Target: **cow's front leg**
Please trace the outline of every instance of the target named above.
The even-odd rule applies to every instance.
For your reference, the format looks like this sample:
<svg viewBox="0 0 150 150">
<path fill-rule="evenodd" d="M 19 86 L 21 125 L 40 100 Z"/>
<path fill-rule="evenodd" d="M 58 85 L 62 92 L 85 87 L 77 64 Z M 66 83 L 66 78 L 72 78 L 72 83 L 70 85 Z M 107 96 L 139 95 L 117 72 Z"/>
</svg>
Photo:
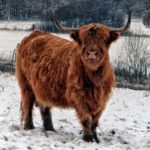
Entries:
<svg viewBox="0 0 150 150">
<path fill-rule="evenodd" d="M 101 114 L 100 112 L 94 115 L 92 115 L 92 122 L 91 129 L 93 136 L 93 137 L 97 144 L 98 143 L 100 142 L 97 136 L 97 130 L 96 130 L 98 126 L 98 122 Z"/>
<path fill-rule="evenodd" d="M 100 142 L 97 136 L 97 130 L 96 130 L 98 126 L 99 119 L 101 116 L 105 108 L 105 105 L 102 105 L 100 108 L 99 112 L 98 112 L 94 115 L 92 115 L 92 123 L 91 128 L 94 140 L 98 143 Z"/>
<path fill-rule="evenodd" d="M 77 78 L 79 77 L 78 74 L 71 74 L 74 73 L 78 73 L 78 71 L 71 72 L 70 70 L 69 75 L 67 81 L 68 81 L 67 84 L 66 97 L 70 104 L 72 104 L 76 111 L 78 117 L 82 126 L 83 130 L 83 140 L 87 142 L 93 142 L 93 137 L 91 129 L 92 118 L 92 114 L 91 116 L 89 109 L 87 105 L 87 98 L 83 89 L 82 91 L 82 84 L 81 79 Z"/>
<path fill-rule="evenodd" d="M 87 142 L 93 142 L 93 136 L 91 128 L 92 120 L 92 115 L 89 113 L 86 105 L 82 103 L 79 103 L 81 104 L 75 106 L 76 111 L 81 124 L 83 129 L 83 140 Z"/>
<path fill-rule="evenodd" d="M 87 142 L 93 142 L 93 135 L 91 129 L 91 116 L 87 117 L 82 120 L 81 121 L 82 126 L 83 130 L 83 140 Z"/>
</svg>

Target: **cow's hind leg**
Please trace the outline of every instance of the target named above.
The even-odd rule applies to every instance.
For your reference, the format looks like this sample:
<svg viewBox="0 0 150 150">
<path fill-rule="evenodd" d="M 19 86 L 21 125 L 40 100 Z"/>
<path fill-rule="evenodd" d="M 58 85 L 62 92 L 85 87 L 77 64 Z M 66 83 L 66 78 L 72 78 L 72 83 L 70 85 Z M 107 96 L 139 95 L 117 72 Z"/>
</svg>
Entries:
<svg viewBox="0 0 150 150">
<path fill-rule="evenodd" d="M 43 122 L 43 126 L 46 131 L 55 131 L 54 127 L 53 126 L 51 114 L 51 110 L 47 107 L 46 108 L 40 107 L 41 114 Z"/>
<path fill-rule="evenodd" d="M 28 130 L 33 129 L 34 129 L 33 121 L 32 116 L 32 111 L 35 100 L 35 97 L 33 93 L 31 88 L 27 82 L 25 82 L 22 88 L 22 94 L 21 109 L 21 113 L 22 111 L 21 117 L 21 121 L 24 122 L 24 129 Z"/>
<path fill-rule="evenodd" d="M 20 108 L 21 114 L 21 123 L 23 123 L 24 127 L 24 129 L 29 130 L 27 129 L 32 129 L 34 128 L 33 124 L 32 115 L 32 111 L 35 100 L 35 97 L 30 85 L 29 84 L 24 74 L 19 67 L 19 65 L 17 65 L 17 70 L 16 68 L 17 72 L 16 71 L 17 75 L 18 81 L 21 91 L 21 104 Z"/>
</svg>

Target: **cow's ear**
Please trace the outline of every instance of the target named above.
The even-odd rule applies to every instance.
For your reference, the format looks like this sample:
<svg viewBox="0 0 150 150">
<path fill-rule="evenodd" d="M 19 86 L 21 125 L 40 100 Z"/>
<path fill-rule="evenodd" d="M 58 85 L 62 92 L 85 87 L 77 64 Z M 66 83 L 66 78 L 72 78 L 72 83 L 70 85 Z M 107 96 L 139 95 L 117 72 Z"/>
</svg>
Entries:
<svg viewBox="0 0 150 150">
<path fill-rule="evenodd" d="M 70 36 L 72 39 L 80 44 L 81 44 L 81 41 L 79 35 L 79 30 L 74 30 L 76 31 L 72 31 L 70 34 Z"/>
<path fill-rule="evenodd" d="M 110 35 L 108 40 L 107 43 L 110 44 L 118 39 L 120 35 L 120 33 L 115 31 L 110 31 Z"/>
</svg>

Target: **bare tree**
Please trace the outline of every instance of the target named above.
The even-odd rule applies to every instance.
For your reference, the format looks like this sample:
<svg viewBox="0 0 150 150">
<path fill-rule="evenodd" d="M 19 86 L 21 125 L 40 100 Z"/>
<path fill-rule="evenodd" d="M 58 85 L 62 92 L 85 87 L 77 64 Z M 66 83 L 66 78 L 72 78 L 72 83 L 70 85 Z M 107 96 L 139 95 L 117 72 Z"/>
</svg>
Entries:
<svg viewBox="0 0 150 150">
<path fill-rule="evenodd" d="M 141 37 L 137 36 L 128 37 L 125 37 L 123 44 L 122 51 L 117 61 L 116 60 L 117 66 L 116 72 L 120 75 L 118 76 L 123 76 L 126 81 L 130 83 L 145 84 L 148 79 L 148 71 L 150 68 L 150 50 L 148 47 L 148 37 L 147 39 L 142 37 L 143 32 L 140 30 L 141 31 L 135 32 L 141 35 Z"/>
</svg>

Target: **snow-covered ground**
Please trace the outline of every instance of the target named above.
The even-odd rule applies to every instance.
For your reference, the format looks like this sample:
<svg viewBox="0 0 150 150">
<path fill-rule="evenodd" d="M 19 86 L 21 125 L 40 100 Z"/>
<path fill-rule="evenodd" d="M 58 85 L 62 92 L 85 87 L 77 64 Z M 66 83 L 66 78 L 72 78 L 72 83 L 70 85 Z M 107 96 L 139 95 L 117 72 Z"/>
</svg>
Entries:
<svg viewBox="0 0 150 150">
<path fill-rule="evenodd" d="M 100 121 L 100 125 L 98 129 L 98 136 L 100 139 L 100 144 L 92 143 L 86 143 L 82 140 L 80 132 L 81 132 L 81 128 L 78 120 L 74 111 L 75 110 L 64 110 L 55 108 L 52 110 L 54 127 L 57 131 L 56 133 L 52 132 L 48 132 L 48 138 L 42 131 L 42 123 L 40 115 L 38 108 L 34 108 L 33 118 L 34 118 L 35 129 L 31 131 L 24 131 L 20 125 L 20 116 L 19 112 L 20 104 L 20 94 L 18 86 L 16 81 L 15 76 L 8 74 L 4 74 L 0 73 L 0 150 L 73 150 L 71 149 L 80 150 L 84 149 L 87 150 L 150 150 L 150 92 L 142 91 L 135 91 L 127 89 L 115 89 L 112 96 Z"/>
<path fill-rule="evenodd" d="M 48 132 L 48 138 L 42 131 L 42 123 L 39 111 L 36 107 L 34 110 L 34 121 L 36 128 L 32 131 L 24 131 L 20 125 L 19 109 L 20 107 L 20 94 L 18 86 L 15 78 L 13 75 L 0 73 L 0 150 L 29 150 L 27 149 L 44 150 L 52 149 L 57 150 L 72 149 L 79 150 L 81 149 L 92 150 L 149 150 L 150 148 L 150 92 L 142 91 L 136 91 L 125 89 L 114 89 L 113 95 L 100 121 L 100 126 L 98 130 L 98 135 L 100 139 L 100 144 L 92 143 L 85 143 L 81 138 L 81 128 L 78 120 L 75 114 L 74 110 L 69 110 L 53 109 L 53 120 L 57 133 L 52 132 Z M 11 56 L 18 43 L 26 36 L 30 34 L 30 32 L 20 31 L 6 31 L 0 30 L 0 56 L 7 57 Z M 113 44 L 110 50 L 110 56 L 112 61 L 117 57 L 119 53 L 122 48 L 125 38 L 121 37 L 117 42 Z M 142 29 L 145 33 L 150 34 L 150 29 L 146 29 L 141 22 L 135 20 L 131 25 L 131 29 Z M 69 36 L 66 34 L 56 34 L 61 37 L 69 39 Z M 146 43 L 150 43 L 150 38 L 145 38 Z M 12 26 L 11 22 L 9 25 Z"/>
</svg>

